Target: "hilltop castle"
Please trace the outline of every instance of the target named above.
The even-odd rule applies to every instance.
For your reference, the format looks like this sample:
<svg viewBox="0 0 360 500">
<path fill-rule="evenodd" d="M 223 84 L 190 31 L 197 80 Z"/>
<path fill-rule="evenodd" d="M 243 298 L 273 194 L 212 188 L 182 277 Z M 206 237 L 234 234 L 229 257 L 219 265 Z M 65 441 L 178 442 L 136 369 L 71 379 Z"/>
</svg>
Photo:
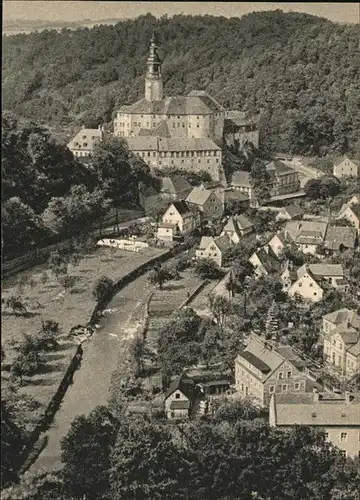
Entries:
<svg viewBox="0 0 360 500">
<path fill-rule="evenodd" d="M 152 168 L 161 169 L 165 167 L 208 172 L 214 181 L 223 181 L 222 160 L 222 152 L 224 144 L 236 144 L 240 147 L 246 142 L 251 142 L 258 148 L 259 136 L 255 122 L 239 111 L 228 111 L 206 92 L 201 90 L 194 90 L 186 96 L 164 96 L 162 66 L 157 43 L 154 34 L 151 39 L 145 79 L 145 94 L 143 98 L 131 105 L 124 105 L 117 111 L 113 126 L 115 136 L 126 138 L 131 151 L 138 155 Z M 93 135 L 91 129 L 83 129 L 68 145 L 76 157 L 90 157 L 93 141 L 102 140 L 97 129 Z"/>
<path fill-rule="evenodd" d="M 207 171 L 215 181 L 222 180 L 222 148 L 224 141 L 233 144 L 237 141 L 240 147 L 248 140 L 258 147 L 258 134 L 255 123 L 246 119 L 244 113 L 233 111 L 228 111 L 206 92 L 199 90 L 194 90 L 186 96 L 164 96 L 162 73 L 162 62 L 160 58 L 154 34 L 151 40 L 145 80 L 145 97 L 131 105 L 121 107 L 118 111 L 114 121 L 114 135 L 126 138 L 130 149 L 141 157 L 149 166 L 160 169 L 167 167 Z"/>
</svg>

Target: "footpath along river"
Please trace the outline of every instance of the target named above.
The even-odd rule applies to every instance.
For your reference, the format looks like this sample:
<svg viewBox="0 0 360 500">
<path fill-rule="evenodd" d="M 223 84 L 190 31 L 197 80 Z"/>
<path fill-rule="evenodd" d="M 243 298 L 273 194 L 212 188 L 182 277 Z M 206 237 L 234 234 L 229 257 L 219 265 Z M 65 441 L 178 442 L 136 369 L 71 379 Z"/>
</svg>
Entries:
<svg viewBox="0 0 360 500">
<path fill-rule="evenodd" d="M 122 354 L 121 344 L 125 335 L 131 337 L 131 327 L 133 320 L 142 310 L 152 288 L 147 281 L 147 274 L 138 278 L 125 287 L 116 295 L 108 306 L 108 313 L 102 321 L 102 327 L 94 333 L 91 339 L 83 344 L 84 353 L 80 369 L 75 372 L 73 383 L 68 389 L 51 426 L 47 433 L 48 443 L 29 470 L 33 472 L 41 467 L 52 468 L 61 468 L 61 451 L 60 444 L 61 440 L 68 432 L 75 417 L 82 414 L 87 415 L 97 406 L 107 404 L 112 373 L 115 371 L 119 358 Z"/>
</svg>

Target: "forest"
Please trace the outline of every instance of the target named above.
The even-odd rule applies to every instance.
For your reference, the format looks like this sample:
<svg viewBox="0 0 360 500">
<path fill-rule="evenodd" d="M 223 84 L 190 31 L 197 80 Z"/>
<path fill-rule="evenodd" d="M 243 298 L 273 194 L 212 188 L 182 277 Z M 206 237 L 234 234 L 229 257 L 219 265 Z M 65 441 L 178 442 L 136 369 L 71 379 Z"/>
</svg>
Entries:
<svg viewBox="0 0 360 500">
<path fill-rule="evenodd" d="M 2 124 L 2 250 L 5 258 L 15 256 L 36 247 L 83 234 L 98 225 L 111 206 L 135 206 L 139 204 L 139 187 L 157 186 L 157 179 L 151 174 L 148 166 L 130 152 L 125 141 L 115 137 L 105 144 L 96 145 L 91 164 L 86 165 L 78 161 L 66 146 L 57 143 L 46 129 L 26 120 L 17 120 L 13 115 L 4 113 Z"/>
<path fill-rule="evenodd" d="M 155 31 L 158 39 L 162 58 L 165 93 L 169 95 L 185 94 L 195 89 L 204 89 L 227 108 L 243 110 L 258 117 L 263 147 L 270 151 L 283 151 L 320 156 L 331 153 L 360 154 L 360 25 L 341 25 L 307 14 L 287 13 L 278 10 L 249 14 L 240 18 L 177 15 L 170 18 L 164 16 L 158 19 L 149 14 L 111 26 L 99 26 L 74 30 L 64 29 L 60 32 L 48 30 L 27 35 L 21 34 L 3 38 L 3 102 L 4 108 L 56 130 L 67 131 L 70 136 L 79 125 L 96 126 L 102 122 L 109 123 L 119 105 L 132 103 L 143 96 L 145 67 L 151 33 Z"/>
</svg>

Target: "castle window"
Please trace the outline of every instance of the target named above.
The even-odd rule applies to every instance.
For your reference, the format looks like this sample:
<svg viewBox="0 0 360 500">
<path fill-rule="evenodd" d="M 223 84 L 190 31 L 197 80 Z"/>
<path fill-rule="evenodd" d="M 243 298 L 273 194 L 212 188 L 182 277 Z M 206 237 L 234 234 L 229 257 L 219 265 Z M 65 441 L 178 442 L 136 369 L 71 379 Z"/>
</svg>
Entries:
<svg viewBox="0 0 360 500">
<path fill-rule="evenodd" d="M 207 160 L 207 164 L 208 163 L 211 161 Z"/>
<path fill-rule="evenodd" d="M 163 162 L 159 161 L 159 165 L 163 164 L 161 163 Z"/>
<path fill-rule="evenodd" d="M 341 432 L 340 437 L 340 441 L 343 442 L 347 440 L 347 433 L 345 432 Z"/>
<path fill-rule="evenodd" d="M 216 163 L 219 163 L 219 161 L 220 160 L 216 159 Z"/>
<path fill-rule="evenodd" d="M 189 126 L 190 129 L 191 127 L 191 123 L 190 122 L 188 126 Z"/>
<path fill-rule="evenodd" d="M 180 116 L 177 116 L 178 119 L 180 119 Z"/>
<path fill-rule="evenodd" d="M 197 119 L 199 119 L 199 116 L 197 116 Z"/>
<path fill-rule="evenodd" d="M 201 163 L 201 159 L 200 160 L 199 158 L 198 163 Z"/>
<path fill-rule="evenodd" d="M 182 125 L 183 129 L 185 126 L 184 122 Z"/>
<path fill-rule="evenodd" d="M 147 154 L 149 158 L 151 154 L 151 153 L 149 151 Z"/>
<path fill-rule="evenodd" d="M 180 123 L 178 121 L 177 125 L 178 129 L 180 127 Z"/>
<path fill-rule="evenodd" d="M 156 155 L 156 152 L 153 152 L 153 157 L 157 156 Z"/>
<path fill-rule="evenodd" d="M 199 128 L 199 124 L 197 124 L 197 128 Z"/>
<path fill-rule="evenodd" d="M 175 123 L 174 122 L 172 126 L 173 126 L 174 129 L 175 127 Z"/>
</svg>

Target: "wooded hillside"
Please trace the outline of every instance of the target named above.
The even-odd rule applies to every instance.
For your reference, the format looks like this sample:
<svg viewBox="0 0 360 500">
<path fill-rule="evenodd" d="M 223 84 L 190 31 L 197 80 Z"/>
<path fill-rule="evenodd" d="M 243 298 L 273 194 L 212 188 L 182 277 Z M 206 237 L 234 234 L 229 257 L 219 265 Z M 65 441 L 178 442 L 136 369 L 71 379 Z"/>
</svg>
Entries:
<svg viewBox="0 0 360 500">
<path fill-rule="evenodd" d="M 262 113 L 261 128 L 263 135 L 263 146 L 276 150 L 288 150 L 301 154 L 321 154 L 334 151 L 341 153 L 360 151 L 360 27 L 334 24 L 326 20 L 305 14 L 274 11 L 249 14 L 240 19 L 205 16 L 190 17 L 181 15 L 157 19 L 149 14 L 130 21 L 121 22 L 114 26 L 100 26 L 90 29 L 51 31 L 6 37 L 3 41 L 3 93 L 4 107 L 21 115 L 49 125 L 67 127 L 72 124 L 95 126 L 101 121 L 110 121 L 114 110 L 122 104 L 133 102 L 143 96 L 145 65 L 152 30 L 156 31 L 164 61 L 163 68 L 166 95 L 184 94 L 194 89 L 205 89 L 225 106 Z"/>
</svg>

